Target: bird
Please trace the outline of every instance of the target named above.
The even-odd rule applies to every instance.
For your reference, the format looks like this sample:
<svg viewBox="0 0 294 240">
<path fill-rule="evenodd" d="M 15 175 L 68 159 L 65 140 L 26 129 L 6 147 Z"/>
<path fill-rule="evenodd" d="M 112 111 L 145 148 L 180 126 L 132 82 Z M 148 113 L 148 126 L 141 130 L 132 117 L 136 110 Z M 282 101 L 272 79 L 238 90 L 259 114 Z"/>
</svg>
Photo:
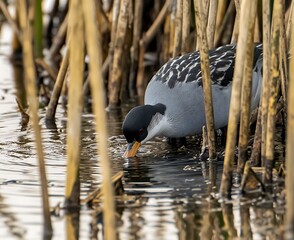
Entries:
<svg viewBox="0 0 294 240">
<path fill-rule="evenodd" d="M 200 54 L 198 50 L 172 59 L 165 63 L 152 78 L 149 82 L 145 91 L 144 101 L 144 105 L 137 106 L 131 109 L 126 115 L 122 125 L 122 130 L 128 144 L 127 149 L 123 155 L 124 157 L 129 158 L 134 157 L 139 149 L 140 145 L 157 136 L 164 136 L 170 138 L 180 138 L 200 134 L 206 123 L 204 104 L 203 81 L 200 64 Z M 227 44 L 208 51 L 210 66 L 211 85 L 215 130 L 227 126 L 228 122 L 231 95 L 237 45 L 235 44 Z M 254 48 L 252 80 L 251 109 L 255 109 L 259 103 L 261 93 L 262 81 L 262 43 L 255 43 Z"/>
</svg>

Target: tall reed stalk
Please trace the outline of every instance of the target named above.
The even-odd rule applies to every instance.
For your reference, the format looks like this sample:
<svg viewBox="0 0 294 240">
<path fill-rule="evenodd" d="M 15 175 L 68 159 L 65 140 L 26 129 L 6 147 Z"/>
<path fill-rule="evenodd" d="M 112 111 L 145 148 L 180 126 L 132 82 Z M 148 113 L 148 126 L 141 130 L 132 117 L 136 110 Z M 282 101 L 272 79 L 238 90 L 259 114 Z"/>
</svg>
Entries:
<svg viewBox="0 0 294 240">
<path fill-rule="evenodd" d="M 104 231 L 105 239 L 110 240 L 116 239 L 115 209 L 114 202 L 114 192 L 111 180 L 112 173 L 111 166 L 111 162 L 108 155 L 108 139 L 107 122 L 105 110 L 105 98 L 103 78 L 102 76 L 101 41 L 98 37 L 98 30 L 96 22 L 95 7 L 95 0 L 91 0 L 89 1 L 83 1 L 83 15 L 85 23 L 87 51 L 90 59 L 90 83 L 92 91 L 92 95 L 94 100 L 93 106 L 96 122 L 97 142 L 97 146 L 99 150 L 100 161 L 102 172 L 103 181 L 102 186 L 104 212 L 103 216 L 104 220 Z"/>
<path fill-rule="evenodd" d="M 261 158 L 262 164 L 263 166 L 265 161 L 266 145 L 266 138 L 267 128 L 266 130 L 267 122 L 268 104 L 269 92 L 268 94 L 269 88 L 270 68 L 271 60 L 270 55 L 271 57 L 271 51 L 270 46 L 271 42 L 270 33 L 270 24 L 271 20 L 270 15 L 270 1 L 264 0 L 263 0 L 262 5 L 263 10 L 262 14 L 263 24 L 263 74 L 262 93 L 261 106 L 262 110 L 261 111 L 262 115 L 261 120 L 262 129 L 261 144 Z"/>
<path fill-rule="evenodd" d="M 268 112 L 267 118 L 266 135 L 266 147 L 264 163 L 265 170 L 264 179 L 265 184 L 272 184 L 272 171 L 274 163 L 274 135 L 275 131 L 276 111 L 276 104 L 280 82 L 279 62 L 279 58 L 280 30 L 282 19 L 282 0 L 277 0 L 274 2 L 273 17 L 272 29 L 271 48 L 271 67 L 270 71 L 271 73 L 268 91 L 269 95 Z"/>
<path fill-rule="evenodd" d="M 239 28 L 240 12 L 240 1 L 238 0 L 233 1 L 235 2 L 236 14 L 234 24 L 234 28 L 231 40 L 231 43 L 236 43 L 238 38 L 239 32 Z"/>
<path fill-rule="evenodd" d="M 155 36 L 157 32 L 163 23 L 167 14 L 168 10 L 170 6 L 170 0 L 166 0 L 164 5 L 158 14 L 156 18 L 152 24 L 149 28 L 143 35 L 140 41 L 139 62 L 138 70 L 137 75 L 137 81 L 136 85 L 137 91 L 138 96 L 140 97 L 144 96 L 145 87 L 144 76 L 144 69 L 145 71 L 144 64 L 144 59 L 145 51 L 147 47 L 151 41 Z M 170 30 L 170 35 L 173 36 L 174 32 Z M 169 42 L 171 47 L 172 46 L 170 42 Z"/>
<path fill-rule="evenodd" d="M 218 8 L 218 0 L 210 0 L 209 8 L 209 12 L 207 26 L 207 34 L 208 48 L 211 49 L 214 47 L 214 38 L 216 27 L 217 10 Z"/>
<path fill-rule="evenodd" d="M 183 0 L 182 19 L 182 38 L 181 43 L 182 41 L 181 48 L 181 53 L 184 54 L 188 52 L 189 52 L 190 48 L 189 43 L 190 43 L 189 39 L 190 37 L 190 33 L 191 9 L 191 1 L 189 0 Z"/>
<path fill-rule="evenodd" d="M 237 132 L 237 126 L 239 121 L 240 111 L 241 94 L 243 75 L 244 71 L 243 68 L 246 56 L 247 58 L 246 52 L 248 40 L 248 34 L 250 25 L 248 20 L 254 18 L 254 6 L 255 2 L 250 0 L 243 0 L 241 3 L 240 21 L 240 25 L 243 31 L 240 31 L 238 39 L 238 47 L 236 52 L 236 56 L 234 74 L 234 79 L 232 85 L 232 91 L 231 96 L 229 117 L 227 139 L 225 152 L 224 167 L 221 184 L 220 190 L 221 196 L 231 197 L 232 176 L 234 167 L 234 162 Z"/>
<path fill-rule="evenodd" d="M 252 13 L 249 20 L 249 26 L 247 40 L 246 52 L 246 56 L 244 65 L 242 85 L 241 104 L 241 116 L 240 120 L 239 141 L 238 167 L 239 174 L 243 173 L 244 167 L 248 157 L 247 152 L 249 137 L 249 128 L 251 112 L 251 102 L 252 80 L 253 59 L 254 55 L 254 47 L 253 43 L 254 33 L 255 19 L 257 7 L 257 3 L 254 2 L 251 9 Z"/>
<path fill-rule="evenodd" d="M 119 99 L 121 86 L 123 65 L 122 59 L 123 57 L 123 48 L 127 32 L 128 14 L 128 8 L 130 3 L 129 1 L 131 0 L 122 0 L 120 4 L 120 9 L 118 18 L 117 29 L 114 42 L 114 49 L 112 67 L 109 84 L 109 106 L 110 108 L 114 108 L 118 106 L 119 104 Z"/>
<path fill-rule="evenodd" d="M 69 66 L 70 70 L 69 75 L 69 91 L 68 96 L 69 100 L 68 105 L 68 109 L 67 140 L 67 170 L 66 181 L 65 204 L 68 208 L 78 208 L 80 201 L 80 182 L 79 177 L 80 155 L 81 118 L 83 100 L 82 89 L 83 84 L 84 58 L 84 25 L 82 12 L 80 10 L 80 0 L 71 0 L 69 8 L 69 23 L 68 28 L 70 57 L 69 58 Z"/>
<path fill-rule="evenodd" d="M 182 43 L 181 41 L 182 37 L 182 32 L 183 12 L 183 0 L 177 0 L 176 9 L 175 24 L 174 41 L 173 49 L 173 53 L 172 57 L 175 57 L 179 55 L 181 51 L 181 47 Z"/>
<path fill-rule="evenodd" d="M 209 157 L 211 160 L 216 159 L 215 133 L 214 130 L 214 119 L 212 99 L 211 83 L 209 63 L 208 46 L 205 23 L 204 19 L 205 15 L 203 13 L 204 9 L 200 0 L 194 0 L 195 14 L 196 16 L 197 32 L 199 36 L 198 39 L 201 41 L 199 42 L 200 48 L 200 57 L 201 67 L 203 82 L 203 88 L 204 96 L 205 110 L 207 130 L 208 135 L 208 139 Z"/>
<path fill-rule="evenodd" d="M 44 236 L 52 236 L 52 227 L 51 222 L 49 201 L 47 183 L 47 179 L 45 165 L 45 161 L 43 151 L 41 129 L 39 123 L 39 119 L 38 112 L 39 104 L 37 95 L 36 82 L 35 83 L 36 77 L 35 68 L 33 56 L 32 37 L 31 28 L 28 19 L 26 1 L 22 1 L 18 1 L 19 5 L 20 15 L 20 25 L 22 30 L 23 38 L 23 63 L 25 71 L 25 86 L 27 95 L 27 99 L 30 107 L 30 116 L 32 120 L 33 127 L 35 138 L 36 147 L 39 164 L 39 168 L 41 184 L 42 198 L 43 211 L 44 229 Z"/>
<path fill-rule="evenodd" d="M 139 41 L 141 37 L 142 27 L 143 5 L 143 1 L 138 1 L 134 2 L 134 18 L 133 37 L 133 41 L 131 49 L 131 61 L 129 81 L 129 89 L 130 95 L 131 97 L 135 96 L 134 90 L 136 85 L 136 74 L 138 69 L 139 55 Z"/>
<path fill-rule="evenodd" d="M 287 171 L 286 176 L 286 220 L 285 222 L 286 226 L 286 230 L 285 239 L 293 239 L 294 235 L 294 204 L 293 206 L 294 198 L 294 179 L 292 174 L 294 171 L 294 140 L 294 107 L 293 109 L 294 103 L 294 60 L 292 57 L 290 60 L 290 65 L 289 72 L 290 70 L 289 82 L 288 103 L 287 116 L 288 114 L 287 129 L 286 152 L 286 167 Z M 291 33 L 291 43 L 290 47 L 291 51 L 290 52 L 293 57 L 294 55 L 294 30 Z M 291 16 L 292 20 L 290 21 L 294 22 L 294 15 Z"/>
</svg>

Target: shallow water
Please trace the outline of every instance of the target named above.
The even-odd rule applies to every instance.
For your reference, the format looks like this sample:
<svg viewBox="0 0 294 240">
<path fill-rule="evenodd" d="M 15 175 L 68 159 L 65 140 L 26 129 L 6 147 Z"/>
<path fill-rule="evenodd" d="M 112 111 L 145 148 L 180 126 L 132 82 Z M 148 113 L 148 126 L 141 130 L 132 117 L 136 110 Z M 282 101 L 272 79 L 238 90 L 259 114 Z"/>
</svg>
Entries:
<svg viewBox="0 0 294 240">
<path fill-rule="evenodd" d="M 123 107 L 121 112 L 108 113 L 110 154 L 113 165 L 114 172 L 123 171 L 124 175 L 123 181 L 125 192 L 129 200 L 118 202 L 117 209 L 118 229 L 119 239 L 231 239 L 243 237 L 247 239 L 279 239 L 284 216 L 284 200 L 278 196 L 257 197 L 245 198 L 238 197 L 237 190 L 233 190 L 233 200 L 225 202 L 218 200 L 218 190 L 220 182 L 222 169 L 222 162 L 214 163 L 206 163 L 198 161 L 198 150 L 200 146 L 196 144 L 195 139 L 190 139 L 187 148 L 182 148 L 176 151 L 169 146 L 164 139 L 158 138 L 141 147 L 138 157 L 131 159 L 123 159 L 121 155 L 127 145 L 121 133 L 122 119 L 132 104 Z M 41 239 L 43 229 L 39 175 L 33 135 L 30 125 L 26 130 L 21 131 L 20 116 L 15 100 L 16 96 L 22 98 L 17 90 L 23 77 L 21 68 L 13 66 L 9 61 L 11 32 L 4 24 L 0 44 L 0 164 L 0 239 Z M 45 109 L 40 109 L 40 119 L 45 155 L 51 208 L 64 201 L 66 166 L 66 110 L 60 105 L 56 117 L 57 129 L 47 129 L 44 120 Z M 84 113 L 82 120 L 81 159 L 81 198 L 85 198 L 88 194 L 101 184 L 101 176 L 95 140 L 94 120 L 92 113 Z M 54 233 L 52 239 L 70 239 L 71 234 L 68 226 L 74 222 L 73 226 L 78 233 L 75 238 L 84 239 L 103 239 L 102 234 L 103 224 L 97 206 L 89 207 L 83 206 L 77 222 L 61 210 L 60 214 L 52 217 Z"/>
</svg>

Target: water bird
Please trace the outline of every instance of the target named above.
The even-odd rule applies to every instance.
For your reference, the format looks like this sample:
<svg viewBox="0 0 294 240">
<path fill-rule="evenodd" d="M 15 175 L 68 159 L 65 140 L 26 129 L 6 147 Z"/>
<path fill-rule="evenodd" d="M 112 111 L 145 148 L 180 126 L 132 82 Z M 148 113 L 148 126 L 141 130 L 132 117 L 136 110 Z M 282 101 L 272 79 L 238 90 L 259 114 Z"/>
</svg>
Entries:
<svg viewBox="0 0 294 240">
<path fill-rule="evenodd" d="M 203 87 L 202 75 L 200 65 L 200 56 L 199 51 L 180 56 L 170 60 L 162 66 L 149 82 L 145 92 L 144 105 L 134 107 L 129 111 L 124 120 L 122 127 L 123 133 L 129 145 L 123 157 L 134 157 L 140 145 L 156 136 L 164 136 L 170 138 L 180 138 L 193 135 L 200 134 L 206 123 L 204 104 Z M 233 44 L 228 44 L 209 51 L 210 70 L 215 127 L 217 129 L 227 126 L 228 121 L 230 101 L 237 46 Z M 258 106 L 261 92 L 262 80 L 262 44 L 255 44 L 254 49 L 251 109 L 255 109 Z"/>
</svg>

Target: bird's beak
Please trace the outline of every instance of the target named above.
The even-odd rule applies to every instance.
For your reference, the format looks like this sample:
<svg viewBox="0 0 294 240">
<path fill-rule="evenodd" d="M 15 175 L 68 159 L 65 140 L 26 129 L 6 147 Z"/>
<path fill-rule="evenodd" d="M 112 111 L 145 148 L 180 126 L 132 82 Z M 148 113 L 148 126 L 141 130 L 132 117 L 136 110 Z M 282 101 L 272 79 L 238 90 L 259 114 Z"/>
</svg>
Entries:
<svg viewBox="0 0 294 240">
<path fill-rule="evenodd" d="M 128 158 L 133 157 L 135 156 L 141 144 L 140 142 L 135 141 L 133 142 L 128 144 L 127 149 L 123 155 L 124 158 Z"/>
</svg>

